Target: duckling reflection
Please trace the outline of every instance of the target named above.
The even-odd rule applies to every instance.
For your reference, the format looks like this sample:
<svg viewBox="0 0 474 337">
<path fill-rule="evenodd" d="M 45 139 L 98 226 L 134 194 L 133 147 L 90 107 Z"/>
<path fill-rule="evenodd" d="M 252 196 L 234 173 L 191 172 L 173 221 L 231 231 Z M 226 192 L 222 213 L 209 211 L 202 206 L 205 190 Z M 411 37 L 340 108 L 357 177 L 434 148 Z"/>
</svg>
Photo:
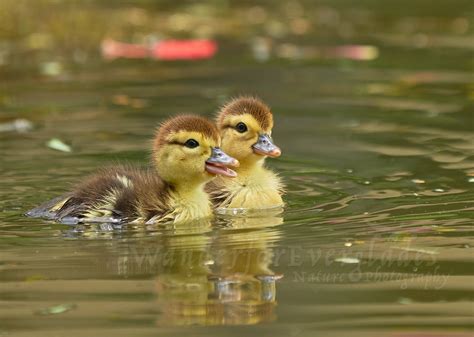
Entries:
<svg viewBox="0 0 474 337">
<path fill-rule="evenodd" d="M 279 240 L 280 232 L 277 226 L 283 219 L 276 217 L 254 218 L 249 219 L 243 218 L 222 219 L 226 226 L 218 230 L 212 241 L 209 237 L 198 239 L 194 236 L 177 236 L 168 238 L 165 251 L 171 252 L 172 258 L 167 261 L 171 262 L 162 268 L 156 280 L 156 288 L 158 300 L 162 313 L 157 321 L 157 325 L 187 325 L 191 324 L 206 325 L 253 324 L 274 320 L 275 316 L 274 311 L 276 304 L 276 281 L 282 277 L 270 268 L 273 258 L 272 246 Z M 252 228 L 245 228 L 244 224 L 250 224 Z"/>
<path fill-rule="evenodd" d="M 196 270 L 201 265 L 207 265 L 199 262 L 200 259 L 209 259 L 207 252 L 211 243 L 212 231 L 212 224 L 209 220 L 204 219 L 190 223 L 164 226 L 156 224 L 144 226 L 140 224 L 126 224 L 122 225 L 105 223 L 79 224 L 62 231 L 62 236 L 83 242 L 84 253 L 91 256 L 94 261 L 95 268 L 105 275 L 121 276 L 127 278 L 145 277 L 147 279 L 153 279 L 158 275 L 179 274 L 190 266 Z"/>
<path fill-rule="evenodd" d="M 89 272 L 98 272 L 105 277 L 118 276 L 129 278 L 155 279 L 150 285 L 157 299 L 157 325 L 184 325 L 195 324 L 204 325 L 255 324 L 275 319 L 276 295 L 276 281 L 282 276 L 272 270 L 271 265 L 274 259 L 273 247 L 279 241 L 282 218 L 277 216 L 260 217 L 247 215 L 240 217 L 220 217 L 218 224 L 204 221 L 176 226 L 154 228 L 141 226 L 117 228 L 116 224 L 98 224 L 94 226 L 75 226 L 63 234 L 76 238 L 89 239 L 91 244 L 84 245 L 86 256 L 94 257 L 93 268 L 81 271 L 80 277 L 96 275 Z"/>
</svg>

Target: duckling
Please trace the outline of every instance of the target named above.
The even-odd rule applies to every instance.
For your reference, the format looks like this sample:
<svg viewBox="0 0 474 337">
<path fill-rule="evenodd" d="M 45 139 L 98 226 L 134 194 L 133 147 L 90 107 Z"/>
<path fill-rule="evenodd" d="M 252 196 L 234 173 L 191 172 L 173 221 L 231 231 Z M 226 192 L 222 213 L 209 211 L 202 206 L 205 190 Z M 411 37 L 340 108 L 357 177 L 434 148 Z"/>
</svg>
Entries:
<svg viewBox="0 0 474 337">
<path fill-rule="evenodd" d="M 82 222 L 114 222 L 131 221 L 151 223 L 160 223 L 169 222 L 175 224 L 211 217 L 212 211 L 208 195 L 204 190 L 205 184 L 217 175 L 235 177 L 236 173 L 227 166 L 238 166 L 238 161 L 224 153 L 219 147 L 220 137 L 217 128 L 207 119 L 191 115 L 182 115 L 167 120 L 158 128 L 154 139 L 152 156 L 154 169 L 141 169 L 129 166 L 121 166 L 103 169 L 80 184 L 70 193 L 46 203 L 28 212 L 30 216 L 47 216 L 58 221 L 67 217 L 78 218 Z"/>
<path fill-rule="evenodd" d="M 273 116 L 269 107 L 259 99 L 251 97 L 240 97 L 230 101 L 219 110 L 216 120 L 222 139 L 222 149 L 241 163 L 237 170 L 238 177 L 233 180 L 223 176 L 218 177 L 209 183 L 206 187 L 216 208 L 270 208 L 284 205 L 282 198 L 283 190 L 283 185 L 279 177 L 272 171 L 264 167 L 265 157 L 280 157 L 281 151 L 273 142 L 271 135 L 273 124 Z"/>
</svg>

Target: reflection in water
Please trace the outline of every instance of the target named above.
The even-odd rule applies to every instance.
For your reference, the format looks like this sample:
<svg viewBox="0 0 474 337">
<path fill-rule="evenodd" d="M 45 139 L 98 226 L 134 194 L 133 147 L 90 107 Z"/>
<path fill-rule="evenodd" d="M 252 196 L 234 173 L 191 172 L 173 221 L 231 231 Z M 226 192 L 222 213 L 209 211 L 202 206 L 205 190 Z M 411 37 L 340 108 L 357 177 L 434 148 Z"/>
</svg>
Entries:
<svg viewBox="0 0 474 337">
<path fill-rule="evenodd" d="M 128 7 L 119 11 L 114 1 L 101 1 L 100 10 L 82 11 L 61 1 L 30 2 L 17 0 L 0 2 L 23 9 L 2 24 L 41 23 L 21 32 L 19 44 L 0 46 L 0 76 L 7 75 L 0 97 L 0 183 L 0 335 L 62 335 L 126 336 L 215 335 L 225 336 L 270 334 L 274 336 L 322 336 L 467 335 L 472 329 L 472 285 L 474 166 L 472 43 L 473 26 L 470 1 L 445 2 L 410 1 L 401 6 L 398 2 L 369 2 L 326 1 L 318 7 L 311 1 L 282 1 L 271 5 L 215 6 L 215 1 L 179 6 L 161 6 L 155 15 L 171 18 L 160 26 L 180 28 L 171 33 L 186 34 L 183 27 L 199 35 L 218 30 L 222 47 L 213 61 L 193 64 L 134 62 L 116 62 L 89 67 L 66 67 L 67 55 L 50 54 L 58 47 L 82 64 L 81 41 L 87 41 L 91 55 L 96 54 L 98 44 L 72 18 L 92 14 L 94 19 L 112 15 L 112 20 L 92 20 L 102 25 L 124 25 L 132 29 L 106 31 L 144 40 L 147 25 L 138 24 L 143 15 L 134 15 L 132 25 Z M 168 116 L 189 111 L 207 116 L 230 96 L 243 93 L 256 94 L 269 101 L 276 115 L 275 132 L 286 156 L 268 163 L 284 178 L 287 189 L 284 225 L 277 215 L 221 214 L 216 223 L 177 228 L 109 224 L 68 226 L 21 216 L 26 210 L 68 189 L 70 183 L 113 161 L 145 162 L 150 127 Z M 370 42 L 381 52 L 374 61 L 322 59 L 323 53 L 308 60 L 293 52 L 318 51 L 330 41 L 332 46 Z M 54 152 L 44 144 L 56 137 L 71 145 L 73 153 Z M 189 325 L 251 324 L 275 319 L 273 323 L 244 328 L 198 327 Z M 55 20 L 44 20 L 37 7 L 59 19 L 64 5 L 71 9 L 62 18 L 73 25 L 62 25 Z M 42 72 L 56 63 L 64 66 L 60 75 L 37 78 L 35 68 Z M 61 41 L 40 47 L 52 34 L 52 23 Z M 208 10 L 210 20 L 185 25 Z M 250 60 L 252 51 L 244 46 L 257 47 L 259 64 Z M 136 11 L 146 1 L 126 1 Z M 64 27 L 81 33 L 79 37 L 64 31 Z"/>
<path fill-rule="evenodd" d="M 270 269 L 273 259 L 273 248 L 280 240 L 280 224 L 284 222 L 280 216 L 266 212 L 261 214 L 221 217 L 216 224 L 205 222 L 170 228 L 150 227 L 146 228 L 129 226 L 119 227 L 114 224 L 78 225 L 66 231 L 64 236 L 92 243 L 85 245 L 90 260 L 98 259 L 97 266 L 90 266 L 83 272 L 84 276 L 97 268 L 107 275 L 129 278 L 151 278 L 153 281 L 149 290 L 157 298 L 153 309 L 157 325 L 188 325 L 192 324 L 205 325 L 252 324 L 275 320 L 276 292 L 276 281 L 283 276 Z M 98 240 L 104 244 L 98 245 L 94 244 Z M 211 232 L 211 226 L 216 226 Z"/>
<path fill-rule="evenodd" d="M 274 319 L 276 291 L 275 283 L 281 276 L 274 273 L 270 267 L 272 260 L 272 246 L 279 240 L 279 231 L 274 226 L 282 223 L 282 219 L 277 217 L 253 218 L 251 229 L 244 229 L 244 223 L 251 220 L 243 218 L 227 219 L 227 228 L 218 231 L 213 238 L 201 235 L 168 237 L 164 242 L 163 249 L 166 253 L 160 261 L 156 281 L 156 290 L 159 304 L 162 312 L 157 321 L 158 325 L 186 325 L 190 324 L 209 325 L 242 324 L 254 324 Z"/>
</svg>

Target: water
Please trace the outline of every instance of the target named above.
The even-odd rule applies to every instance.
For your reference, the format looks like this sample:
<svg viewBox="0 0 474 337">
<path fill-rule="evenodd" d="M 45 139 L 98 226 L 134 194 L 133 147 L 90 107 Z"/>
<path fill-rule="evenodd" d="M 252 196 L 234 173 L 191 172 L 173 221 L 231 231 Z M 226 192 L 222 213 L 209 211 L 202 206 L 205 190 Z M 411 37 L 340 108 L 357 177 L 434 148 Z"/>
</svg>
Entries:
<svg viewBox="0 0 474 337">
<path fill-rule="evenodd" d="M 1 174 L 0 207 L 0 336 L 100 335 L 210 335 L 231 336 L 272 334 L 282 336 L 468 336 L 472 329 L 472 289 L 474 170 L 472 44 L 442 45 L 443 36 L 436 27 L 424 28 L 431 44 L 407 47 L 386 27 L 370 42 L 378 46 L 379 57 L 373 62 L 314 58 L 271 58 L 266 62 L 253 61 L 251 47 L 241 51 L 229 41 L 215 60 L 197 63 L 121 62 L 75 70 L 51 79 L 26 75 L 2 82 L 1 123 L 23 117 L 35 126 L 29 132 L 0 132 Z M 221 215 L 212 223 L 197 223 L 184 228 L 96 225 L 75 227 L 21 216 L 25 211 L 65 191 L 100 166 L 115 162 L 147 163 L 153 129 L 165 117 L 182 111 L 211 116 L 219 104 L 237 93 L 257 94 L 272 106 L 276 121 L 273 137 L 284 153 L 281 158 L 267 161 L 270 167 L 281 174 L 287 186 L 285 212 L 233 216 Z M 44 145 L 52 138 L 59 138 L 72 146 L 72 153 L 55 151 Z M 430 13 L 450 23 L 460 15 L 453 6 L 450 11 Z M 374 25 L 385 15 L 383 7 L 369 11 Z M 426 18 L 413 14 L 412 21 L 426 24 Z M 391 22 L 401 20 L 405 12 L 392 14 Z"/>
</svg>

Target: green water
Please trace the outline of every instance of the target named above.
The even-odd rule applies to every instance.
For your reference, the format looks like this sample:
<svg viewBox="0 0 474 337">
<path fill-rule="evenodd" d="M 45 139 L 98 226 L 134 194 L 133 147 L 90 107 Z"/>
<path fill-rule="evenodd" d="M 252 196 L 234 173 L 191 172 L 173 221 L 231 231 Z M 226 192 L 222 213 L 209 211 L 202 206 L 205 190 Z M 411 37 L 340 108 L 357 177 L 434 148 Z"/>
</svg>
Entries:
<svg viewBox="0 0 474 337">
<path fill-rule="evenodd" d="M 337 59 L 270 57 L 265 63 L 254 60 L 250 46 L 226 39 L 216 59 L 196 63 L 122 62 L 67 68 L 61 76 L 47 77 L 25 73 L 1 79 L 0 123 L 24 117 L 34 125 L 32 131 L 0 133 L 0 336 L 111 336 L 147 336 L 151 335 L 226 336 L 468 336 L 472 330 L 474 182 L 474 84 L 472 70 L 472 35 L 441 32 L 443 26 L 468 24 L 472 33 L 472 20 L 456 21 L 470 6 L 432 8 L 428 2 L 419 1 L 392 13 L 389 8 L 367 7 L 369 27 L 380 27 L 380 36 L 324 37 L 332 44 L 370 44 L 378 47 L 379 57 L 369 62 Z M 287 187 L 285 211 L 280 215 L 255 214 L 250 217 L 219 216 L 211 227 L 194 226 L 172 230 L 154 227 L 70 226 L 22 216 L 25 211 L 68 190 L 74 183 L 101 166 L 116 162 L 147 163 L 153 130 L 165 117 L 184 111 L 210 116 L 227 98 L 240 93 L 258 94 L 271 106 L 275 117 L 274 141 L 282 148 L 282 158 L 268 160 L 268 166 L 280 173 Z M 407 16 L 419 24 L 429 42 L 424 45 L 403 44 L 395 26 Z M 44 145 L 52 138 L 60 138 L 72 147 L 72 153 L 55 151 Z M 431 16 L 442 23 L 429 25 Z M 311 46 L 311 40 L 297 42 Z"/>
</svg>

